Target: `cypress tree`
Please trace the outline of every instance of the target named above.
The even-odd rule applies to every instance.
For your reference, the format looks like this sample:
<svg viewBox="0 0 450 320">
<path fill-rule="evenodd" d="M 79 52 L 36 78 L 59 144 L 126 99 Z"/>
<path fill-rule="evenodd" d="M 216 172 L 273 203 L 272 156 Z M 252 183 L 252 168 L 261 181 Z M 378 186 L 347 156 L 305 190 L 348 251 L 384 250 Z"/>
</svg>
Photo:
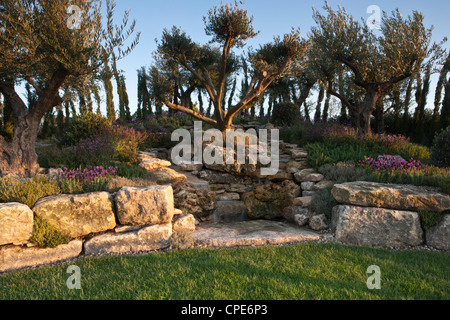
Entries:
<svg viewBox="0 0 450 320">
<path fill-rule="evenodd" d="M 410 121 L 409 114 L 409 106 L 411 102 L 412 92 L 412 86 L 414 81 L 414 77 L 411 77 L 408 83 L 406 90 L 403 108 L 404 110 L 403 117 L 403 121 L 402 132 L 407 135 L 409 132 L 409 125 Z"/>
<path fill-rule="evenodd" d="M 314 118 L 315 121 L 320 120 L 321 116 L 321 110 L 322 102 L 324 98 L 324 91 L 323 87 L 321 87 L 319 92 L 318 101 L 317 103 L 316 110 Z"/>
<path fill-rule="evenodd" d="M 64 129 L 65 121 L 62 106 L 58 106 L 58 109 L 56 121 L 56 133 L 59 135 L 61 135 Z"/>
<path fill-rule="evenodd" d="M 446 129 L 450 124 L 450 81 L 448 81 L 445 88 L 445 93 L 441 111 L 440 120 L 440 125 L 441 129 Z"/>
<path fill-rule="evenodd" d="M 419 143 L 424 141 L 418 141 L 424 138 L 424 134 L 425 109 L 427 101 L 427 97 L 429 93 L 430 86 L 431 68 L 428 68 L 425 75 L 423 82 L 423 88 L 417 89 L 417 93 L 416 100 L 418 104 L 415 115 L 414 120 L 414 135 Z M 420 83 L 418 80 L 418 88 Z"/>
<path fill-rule="evenodd" d="M 330 103 L 331 96 L 329 92 L 327 90 L 326 98 L 324 106 L 324 108 L 322 116 L 322 120 L 326 122 L 328 120 Z"/>
<path fill-rule="evenodd" d="M 3 117 L 3 134 L 2 134 L 6 139 L 7 141 L 11 141 L 14 135 L 14 120 L 11 103 L 8 98 L 4 95 Z"/>
<path fill-rule="evenodd" d="M 87 103 L 86 105 L 86 100 L 83 94 L 80 93 L 78 96 L 79 98 L 79 104 L 80 114 L 83 115 L 87 113 L 88 112 Z"/>
<path fill-rule="evenodd" d="M 232 107 L 233 103 L 233 99 L 235 94 L 237 83 L 237 78 L 235 78 L 233 84 L 232 88 L 228 101 L 228 109 L 230 109 Z"/>
<path fill-rule="evenodd" d="M 199 112 L 202 113 L 204 112 L 204 104 L 201 90 L 199 87 L 198 92 L 198 96 L 199 108 Z"/>
<path fill-rule="evenodd" d="M 113 98 L 113 86 L 111 81 L 112 75 L 111 69 L 109 67 L 108 62 L 105 62 L 105 65 L 103 75 L 102 75 L 106 97 L 106 104 L 107 116 L 108 120 L 112 123 L 116 120 L 115 108 Z"/>
<path fill-rule="evenodd" d="M 435 106 L 433 114 L 433 121 L 436 122 L 439 120 L 439 111 L 441 106 L 442 94 L 443 89 L 446 87 L 447 81 L 447 76 L 450 70 L 450 53 L 442 69 L 441 70 L 440 74 L 435 93 L 435 99 L 434 106 Z"/>
</svg>

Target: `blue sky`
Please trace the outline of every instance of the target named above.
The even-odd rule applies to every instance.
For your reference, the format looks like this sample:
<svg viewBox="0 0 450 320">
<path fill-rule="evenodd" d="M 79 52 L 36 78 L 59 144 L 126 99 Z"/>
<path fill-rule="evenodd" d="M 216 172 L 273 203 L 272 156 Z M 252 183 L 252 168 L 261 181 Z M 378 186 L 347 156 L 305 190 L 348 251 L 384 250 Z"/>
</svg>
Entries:
<svg viewBox="0 0 450 320">
<path fill-rule="evenodd" d="M 169 28 L 175 25 L 181 27 L 194 41 L 205 43 L 211 39 L 205 35 L 202 17 L 206 16 L 209 9 L 216 5 L 220 5 L 221 0 L 116 0 L 117 4 L 115 15 L 116 21 L 120 22 L 124 11 L 130 9 L 130 17 L 136 20 L 137 24 L 136 29 L 141 32 L 141 39 L 139 44 L 131 54 L 119 62 L 118 67 L 124 71 L 127 79 L 127 87 L 130 100 L 130 107 L 132 111 L 136 111 L 137 101 L 137 74 L 136 70 L 143 66 L 150 66 L 152 62 L 152 54 L 156 48 L 155 40 L 160 38 L 164 28 Z M 257 47 L 272 40 L 274 35 L 281 35 L 290 31 L 292 27 L 300 27 L 305 38 L 310 29 L 314 24 L 312 17 L 312 6 L 321 9 L 325 2 L 313 0 L 246 0 L 244 6 L 254 18 L 254 27 L 261 32 L 257 37 L 248 41 L 247 46 Z M 368 18 L 367 8 L 372 5 L 377 5 L 384 11 L 390 12 L 397 8 L 406 16 L 414 10 L 418 10 L 424 14 L 426 27 L 434 26 L 434 41 L 439 42 L 446 36 L 450 36 L 450 20 L 448 16 L 450 9 L 450 1 L 438 0 L 430 0 L 426 1 L 412 0 L 391 1 L 385 0 L 329 0 L 328 3 L 334 8 L 340 5 L 357 18 Z M 433 90 L 430 94 L 430 101 L 434 96 L 434 85 Z M 445 48 L 450 49 L 450 43 L 446 42 Z M 221 1 L 226 4 L 234 1 Z"/>
</svg>

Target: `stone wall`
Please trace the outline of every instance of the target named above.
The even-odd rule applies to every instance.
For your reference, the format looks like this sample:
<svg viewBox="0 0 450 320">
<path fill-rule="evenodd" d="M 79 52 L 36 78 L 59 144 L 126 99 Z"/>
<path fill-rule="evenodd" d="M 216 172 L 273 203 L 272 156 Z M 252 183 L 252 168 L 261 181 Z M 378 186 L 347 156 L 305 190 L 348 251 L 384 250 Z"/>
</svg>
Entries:
<svg viewBox="0 0 450 320">
<path fill-rule="evenodd" d="M 113 254 L 160 250 L 169 247 L 172 234 L 178 232 L 195 230 L 195 218 L 190 214 L 185 214 L 174 206 L 173 190 L 171 185 L 159 185 L 139 188 L 124 187 L 115 193 L 99 192 L 76 195 L 58 195 L 40 199 L 32 209 L 20 203 L 10 203 L 0 204 L 0 272 L 51 263 L 77 257 L 81 254 L 88 255 Z M 32 236 L 35 216 L 41 218 L 56 230 L 73 239 L 67 244 L 61 245 L 55 248 L 39 248 L 29 241 Z"/>
<path fill-rule="evenodd" d="M 198 220 L 207 221 L 213 218 L 225 222 L 246 219 L 286 220 L 300 227 L 308 227 L 315 231 L 329 232 L 330 223 L 324 215 L 317 215 L 310 208 L 313 195 L 319 190 L 333 186 L 333 182 L 325 180 L 323 176 L 307 166 L 307 153 L 296 145 L 280 142 L 279 170 L 275 175 L 261 176 L 259 165 L 253 166 L 216 165 L 212 166 L 182 164 L 174 167 L 170 161 L 170 150 L 159 148 L 140 153 L 141 167 L 149 172 L 158 185 L 139 187 L 124 187 L 115 192 L 100 192 L 77 195 L 58 195 L 40 199 L 32 209 L 20 203 L 0 204 L 0 272 L 56 262 L 84 255 L 119 254 L 167 249 L 170 245 L 172 237 L 178 233 L 195 231 Z M 441 222 L 424 233 L 418 211 L 444 212 L 450 209 L 450 197 L 433 189 L 399 185 L 378 184 L 369 182 L 355 182 L 334 185 L 332 193 L 339 205 L 333 208 L 331 230 L 339 242 L 360 245 L 391 247 L 410 247 L 425 244 L 440 250 L 450 250 L 450 214 L 444 214 Z M 71 237 L 73 241 L 55 248 L 38 248 L 30 242 L 36 216 L 44 220 L 57 230 Z"/>
<path fill-rule="evenodd" d="M 335 234 L 336 240 L 346 243 L 360 245 L 391 247 L 412 247 L 424 244 L 442 250 L 450 250 L 450 215 L 443 212 L 450 210 L 450 196 L 439 192 L 431 188 L 402 185 L 387 184 L 368 182 L 352 182 L 333 186 L 332 194 L 340 204 L 333 208 L 332 221 L 332 230 Z M 428 211 L 442 214 L 441 222 L 425 232 L 422 226 L 418 211 Z"/>
</svg>

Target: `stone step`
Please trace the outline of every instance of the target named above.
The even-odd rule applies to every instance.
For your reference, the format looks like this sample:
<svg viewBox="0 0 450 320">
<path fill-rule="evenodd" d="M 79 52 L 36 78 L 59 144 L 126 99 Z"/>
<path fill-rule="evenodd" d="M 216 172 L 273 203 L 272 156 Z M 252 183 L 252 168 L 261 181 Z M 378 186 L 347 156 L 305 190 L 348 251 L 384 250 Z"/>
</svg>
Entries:
<svg viewBox="0 0 450 320">
<path fill-rule="evenodd" d="M 203 247 L 225 247 L 248 246 L 277 245 L 291 243 L 313 241 L 328 240 L 332 238 L 330 234 L 320 234 L 306 229 L 300 228 L 295 225 L 286 222 L 257 220 L 247 221 L 224 224 L 217 224 L 203 225 L 196 230 L 192 235 L 194 239 L 196 246 Z"/>
</svg>

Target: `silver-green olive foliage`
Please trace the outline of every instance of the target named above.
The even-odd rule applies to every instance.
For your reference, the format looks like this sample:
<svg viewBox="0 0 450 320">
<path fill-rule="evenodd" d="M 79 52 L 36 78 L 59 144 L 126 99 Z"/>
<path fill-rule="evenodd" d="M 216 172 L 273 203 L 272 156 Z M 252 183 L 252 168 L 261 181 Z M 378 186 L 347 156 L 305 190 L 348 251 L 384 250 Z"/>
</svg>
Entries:
<svg viewBox="0 0 450 320">
<path fill-rule="evenodd" d="M 71 75 L 77 76 L 91 74 L 97 71 L 116 48 L 120 58 L 126 55 L 138 44 L 139 34 L 129 47 L 123 50 L 126 41 L 134 32 L 135 22 L 129 23 L 128 18 L 128 11 L 124 16 L 122 24 L 118 26 L 114 24 L 113 17 L 115 3 L 111 0 L 106 1 L 106 14 L 105 21 L 102 15 L 102 1 L 98 0 L 20 0 L 2 0 L 3 9 L 0 13 L 0 20 L 3 26 L 3 31 L 0 38 L 0 77 L 14 77 L 18 79 L 35 76 L 44 79 L 51 77 L 57 68 L 64 68 Z M 76 24 L 71 26 L 70 18 L 77 19 Z M 67 10 L 72 6 L 74 11 Z M 106 27 L 102 24 L 106 21 Z"/>
<path fill-rule="evenodd" d="M 314 19 L 317 25 L 311 29 L 311 48 L 309 58 L 316 77 L 334 94 L 345 101 L 345 97 L 337 93 L 333 85 L 338 76 L 344 72 L 351 72 L 353 83 L 365 91 L 366 95 L 363 103 L 353 107 L 357 117 L 366 120 L 358 125 L 363 133 L 370 133 L 370 115 L 375 109 L 376 103 L 396 84 L 418 73 L 442 59 L 443 51 L 440 44 L 432 43 L 432 28 L 426 28 L 423 23 L 424 16 L 416 11 L 406 18 L 397 10 L 393 11 L 390 15 L 383 13 L 379 35 L 370 30 L 364 21 L 356 21 L 342 6 L 335 12 L 327 3 L 324 7 L 327 16 L 314 9 Z"/>
<path fill-rule="evenodd" d="M 295 30 L 281 37 L 275 37 L 273 42 L 262 46 L 248 54 L 252 77 L 248 89 L 238 103 L 225 110 L 223 104 L 227 79 L 231 74 L 239 69 L 238 60 L 231 51 L 235 48 L 242 48 L 247 40 L 255 37 L 258 33 L 253 28 L 253 17 L 249 17 L 247 11 L 241 8 L 239 2 L 233 5 L 221 5 L 210 10 L 208 16 L 204 18 L 206 34 L 212 37 L 211 44 L 201 45 L 195 42 L 184 32 L 179 27 L 174 27 L 170 30 L 165 29 L 161 39 L 158 43 L 157 54 L 163 59 L 177 64 L 197 78 L 205 89 L 214 105 L 214 118 L 209 118 L 197 112 L 171 102 L 166 90 L 168 90 L 167 80 L 156 67 L 151 70 L 152 80 L 152 93 L 162 102 L 166 104 L 169 108 L 187 113 L 216 127 L 221 130 L 225 130 L 231 127 L 233 117 L 240 111 L 244 109 L 276 79 L 288 72 L 298 58 L 303 57 L 308 45 L 307 41 L 301 39 L 299 30 Z"/>
<path fill-rule="evenodd" d="M 123 49 L 127 40 L 134 32 L 135 22 L 128 23 L 128 11 L 119 26 L 112 21 L 115 4 L 112 0 L 106 0 L 106 16 L 102 17 L 102 0 L 2 0 L 0 14 L 0 92 L 10 101 L 14 120 L 14 135 L 11 142 L 0 136 L 0 173 L 8 173 L 32 175 L 38 171 L 37 156 L 35 152 L 35 144 L 42 117 L 55 106 L 61 105 L 64 99 L 60 91 L 68 86 L 69 82 L 77 78 L 100 77 L 104 64 L 115 51 L 119 58 L 128 54 L 138 43 L 139 33 L 128 48 Z M 27 105 L 17 91 L 15 85 L 24 81 L 32 86 L 38 99 L 32 105 Z"/>
</svg>

